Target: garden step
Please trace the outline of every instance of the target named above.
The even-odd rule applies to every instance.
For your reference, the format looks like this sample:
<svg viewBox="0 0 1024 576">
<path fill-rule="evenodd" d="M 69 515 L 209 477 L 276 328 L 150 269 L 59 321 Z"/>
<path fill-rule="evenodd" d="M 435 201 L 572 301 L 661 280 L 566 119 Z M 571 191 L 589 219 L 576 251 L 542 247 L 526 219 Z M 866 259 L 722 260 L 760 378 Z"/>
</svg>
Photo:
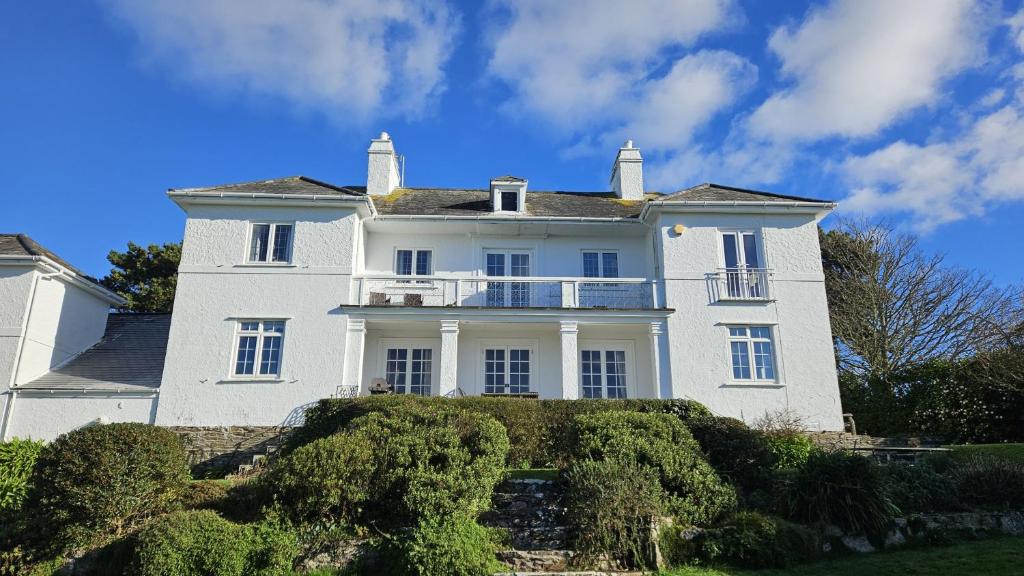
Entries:
<svg viewBox="0 0 1024 576">
<path fill-rule="evenodd" d="M 524 572 L 561 572 L 567 570 L 570 561 L 574 553 L 568 550 L 554 550 L 550 549 L 529 551 L 519 550 L 509 550 L 498 552 L 497 557 L 503 562 L 509 565 L 513 572 L 517 573 Z"/>
<path fill-rule="evenodd" d="M 481 515 L 480 522 L 487 526 L 504 529 L 509 535 L 510 544 L 516 551 L 559 550 L 566 546 L 567 534 L 564 518 L 564 508 L 561 504 L 561 487 L 558 483 L 546 480 L 518 479 L 503 481 L 497 488 L 492 499 L 492 509 Z"/>
</svg>

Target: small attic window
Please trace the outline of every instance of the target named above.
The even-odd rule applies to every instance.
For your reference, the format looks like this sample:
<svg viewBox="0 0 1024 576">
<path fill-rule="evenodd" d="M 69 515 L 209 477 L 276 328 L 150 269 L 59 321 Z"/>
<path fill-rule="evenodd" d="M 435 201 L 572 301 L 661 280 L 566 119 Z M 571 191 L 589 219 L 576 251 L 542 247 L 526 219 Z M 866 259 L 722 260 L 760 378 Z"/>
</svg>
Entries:
<svg viewBox="0 0 1024 576">
<path fill-rule="evenodd" d="M 500 193 L 500 210 L 510 212 L 519 212 L 519 192 L 514 190 L 510 191 L 505 190 Z"/>
</svg>

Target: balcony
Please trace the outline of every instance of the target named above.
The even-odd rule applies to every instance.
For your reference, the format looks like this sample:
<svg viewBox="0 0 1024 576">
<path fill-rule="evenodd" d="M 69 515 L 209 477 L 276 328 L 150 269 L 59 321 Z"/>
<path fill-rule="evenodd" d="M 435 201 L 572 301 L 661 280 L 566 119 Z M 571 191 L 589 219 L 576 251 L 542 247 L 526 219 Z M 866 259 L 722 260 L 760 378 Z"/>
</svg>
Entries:
<svg viewBox="0 0 1024 576">
<path fill-rule="evenodd" d="M 650 280 L 610 278 L 490 277 L 392 276 L 366 276 L 355 278 L 356 294 L 359 306 L 399 306 L 509 308 L 549 308 L 653 310 L 657 301 L 656 284 Z"/>
<path fill-rule="evenodd" d="M 715 301 L 767 301 L 771 300 L 770 289 L 770 281 L 773 273 L 770 269 L 741 267 L 743 268 L 724 268 L 708 274 L 709 287 L 712 292 Z"/>
</svg>

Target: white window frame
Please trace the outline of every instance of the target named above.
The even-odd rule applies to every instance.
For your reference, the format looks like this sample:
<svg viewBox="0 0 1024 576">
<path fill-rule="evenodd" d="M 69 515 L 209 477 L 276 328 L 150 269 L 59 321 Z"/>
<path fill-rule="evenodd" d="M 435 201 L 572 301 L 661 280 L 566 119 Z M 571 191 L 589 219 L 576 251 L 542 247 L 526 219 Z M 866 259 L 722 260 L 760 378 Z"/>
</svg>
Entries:
<svg viewBox="0 0 1024 576">
<path fill-rule="evenodd" d="M 616 256 L 617 275 L 610 278 L 622 278 L 621 267 L 622 260 L 618 249 L 608 249 L 586 248 L 580 250 L 580 278 L 608 278 L 605 273 L 604 253 L 614 253 Z M 599 276 L 589 277 L 585 277 L 585 253 L 598 253 L 598 270 Z"/>
<path fill-rule="evenodd" d="M 416 247 L 396 246 L 393 252 L 392 267 L 392 271 L 395 276 L 401 278 L 398 282 L 422 282 L 424 281 L 408 280 L 408 276 L 433 276 L 435 268 L 435 259 L 436 251 L 431 247 L 426 247 L 420 246 Z M 407 275 L 401 275 L 398 273 L 399 265 L 398 259 L 400 251 L 408 251 L 412 252 L 412 259 L 411 274 Z M 417 268 L 418 254 L 422 252 L 430 252 L 430 266 L 427 274 L 417 274 Z"/>
<path fill-rule="evenodd" d="M 735 235 L 739 241 L 738 248 L 739 248 L 738 255 L 742 262 L 741 266 L 750 269 L 765 269 L 769 267 L 762 230 L 753 228 L 719 228 L 717 236 L 718 253 L 717 258 L 719 264 L 719 268 L 725 269 L 727 267 L 725 256 L 724 235 Z M 742 235 L 749 234 L 753 236 L 760 261 L 752 265 L 746 261 L 745 251 L 742 244 Z"/>
<path fill-rule="evenodd" d="M 606 352 L 611 351 L 624 352 L 625 360 L 626 399 L 637 399 L 636 384 L 635 342 L 631 340 L 588 340 L 580 339 L 577 344 L 578 382 L 578 390 L 579 398 L 585 398 L 583 386 L 583 351 L 600 351 L 602 368 L 601 375 L 601 381 L 602 399 L 607 399 Z"/>
<path fill-rule="evenodd" d="M 244 263 L 249 265 L 266 266 L 291 266 L 294 259 L 294 243 L 296 231 L 296 227 L 295 222 L 281 221 L 249 221 L 245 247 Z M 267 260 L 251 260 L 255 226 L 266 225 L 270 226 L 268 238 Z M 273 249 L 277 233 L 278 226 L 288 226 L 292 229 L 288 242 L 288 259 L 285 261 L 273 261 Z"/>
<path fill-rule="evenodd" d="M 756 323 L 742 324 L 732 323 L 724 325 L 727 343 L 726 348 L 729 382 L 733 384 L 746 385 L 780 385 L 782 381 L 781 364 L 779 357 L 778 335 L 774 325 L 762 323 Z M 773 374 L 773 378 L 758 378 L 754 342 L 767 342 L 771 345 L 771 367 Z M 745 343 L 751 378 L 737 378 L 734 371 L 732 346 L 734 342 Z M 754 338 L 750 332 L 752 328 L 763 328 L 768 330 L 769 338 Z M 746 329 L 746 336 L 734 336 L 730 329 Z"/>
<path fill-rule="evenodd" d="M 433 338 L 383 338 L 379 340 L 378 351 L 378 377 L 386 379 L 387 375 L 388 349 L 407 349 L 407 374 L 411 374 L 412 350 L 417 349 L 431 349 L 430 392 L 427 396 L 436 396 L 438 391 L 440 372 L 440 340 Z M 411 383 L 407 383 L 404 394 L 413 395 L 409 390 Z"/>
<path fill-rule="evenodd" d="M 506 380 L 506 387 L 509 387 L 510 375 L 510 349 L 524 349 L 529 350 L 530 357 L 529 362 L 530 375 L 528 388 L 526 392 L 519 392 L 515 394 L 522 394 L 526 393 L 535 394 L 539 393 L 538 386 L 538 372 L 539 366 L 538 341 L 530 339 L 507 339 L 503 340 L 486 340 L 480 342 L 478 358 L 479 362 L 477 369 L 478 387 L 478 394 L 486 394 L 486 351 L 492 349 L 505 349 L 505 364 L 504 373 Z"/>
<path fill-rule="evenodd" d="M 279 317 L 258 317 L 233 319 L 234 324 L 232 343 L 228 373 L 228 380 L 236 380 L 251 381 L 255 380 L 266 381 L 281 381 L 284 372 L 285 350 L 285 342 L 288 331 L 288 319 Z M 279 335 L 281 343 L 279 355 L 277 372 L 272 374 L 260 374 L 260 365 L 263 352 L 265 339 L 269 335 Z M 253 374 L 237 373 L 237 365 L 239 348 L 242 337 L 257 337 L 257 344 L 254 355 Z M 264 326 L 265 322 L 281 322 L 284 326 L 282 332 L 277 333 L 264 332 Z M 245 323 L 258 323 L 258 330 L 254 331 L 241 329 Z"/>
</svg>

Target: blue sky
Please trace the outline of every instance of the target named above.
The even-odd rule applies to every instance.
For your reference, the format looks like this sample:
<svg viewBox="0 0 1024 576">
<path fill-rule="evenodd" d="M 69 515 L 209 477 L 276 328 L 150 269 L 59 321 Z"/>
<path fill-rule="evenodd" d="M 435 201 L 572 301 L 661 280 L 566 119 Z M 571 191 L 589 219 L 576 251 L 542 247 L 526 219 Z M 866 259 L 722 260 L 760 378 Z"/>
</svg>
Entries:
<svg viewBox="0 0 1024 576">
<path fill-rule="evenodd" d="M 97 3 L 40 0 L 0 5 L 0 207 L 0 231 L 24 231 L 93 275 L 106 273 L 105 252 L 126 244 L 179 241 L 185 218 L 164 195 L 166 189 L 302 174 L 341 184 L 363 184 L 369 137 L 387 129 L 407 159 L 407 185 L 484 187 L 491 176 L 510 173 L 528 177 L 533 189 L 604 190 L 616 148 L 631 137 L 644 153 L 648 189 L 670 191 L 707 181 L 838 200 L 843 215 L 883 218 L 922 235 L 926 249 L 945 252 L 953 264 L 982 269 L 1001 284 L 1024 282 L 1020 221 L 1024 220 L 1024 8 L 1020 2 L 830 0 L 810 3 L 707 0 L 644 2 L 437 2 L 424 0 L 316 1 L 105 0 Z"/>
</svg>

